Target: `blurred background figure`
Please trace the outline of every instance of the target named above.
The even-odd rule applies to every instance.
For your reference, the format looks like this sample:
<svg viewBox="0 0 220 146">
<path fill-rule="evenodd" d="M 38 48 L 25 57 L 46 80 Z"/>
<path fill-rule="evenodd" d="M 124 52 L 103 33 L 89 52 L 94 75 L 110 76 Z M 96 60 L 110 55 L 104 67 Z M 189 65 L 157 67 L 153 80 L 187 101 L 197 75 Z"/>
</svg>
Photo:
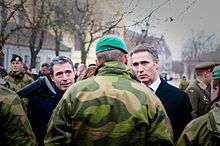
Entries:
<svg viewBox="0 0 220 146">
<path fill-rule="evenodd" d="M 95 64 L 89 64 L 87 69 L 85 69 L 81 75 L 81 76 L 78 77 L 77 81 L 83 80 L 88 78 L 94 76 L 96 69 L 97 68 Z"/>
<path fill-rule="evenodd" d="M 79 63 L 76 73 L 77 76 L 76 81 L 82 80 L 80 79 L 83 77 L 80 77 L 84 75 L 82 75 L 85 70 L 87 69 L 86 65 L 81 63 L 80 65 Z"/>
<path fill-rule="evenodd" d="M 208 111 L 208 107 L 210 103 L 210 98 L 211 94 L 208 90 L 211 84 L 211 77 L 213 68 L 215 67 L 216 63 L 208 62 L 210 63 L 202 63 L 195 66 L 195 74 L 196 78 L 194 82 L 187 87 L 186 92 L 188 95 L 189 96 L 192 107 L 192 114 L 193 118 L 196 118 L 207 113 Z"/>
<path fill-rule="evenodd" d="M 187 81 L 186 76 L 182 76 L 182 79 L 180 80 L 179 89 L 180 89 L 184 91 L 185 91 L 189 84 L 189 81 Z"/>
<path fill-rule="evenodd" d="M 33 82 L 34 81 L 32 77 L 27 73 L 27 66 L 24 66 L 23 59 L 22 57 L 17 55 L 13 55 L 11 61 L 11 71 L 9 73 L 5 78 L 5 79 L 9 84 L 9 88 L 14 91 L 16 92 L 18 91 L 27 85 Z M 19 97 L 21 98 L 21 102 L 23 107 L 26 113 L 27 109 L 28 100 L 27 98 Z"/>
<path fill-rule="evenodd" d="M 43 63 L 41 66 L 39 73 L 39 76 L 46 76 L 51 83 L 52 81 L 50 75 L 50 64 L 48 63 Z"/>
<path fill-rule="evenodd" d="M 211 96 L 212 94 L 211 99 L 212 101 L 210 105 L 211 109 L 208 113 L 197 118 L 188 124 L 185 128 L 178 141 L 177 146 L 219 146 L 220 144 L 220 138 L 219 140 L 220 134 L 220 130 L 219 126 L 220 120 L 220 74 L 220 66 L 216 66 L 212 73 Z"/>
<path fill-rule="evenodd" d="M 33 78 L 32 78 L 27 74 L 25 70 L 27 69 L 24 69 L 23 58 L 17 55 L 13 55 L 12 59 L 11 60 L 11 70 L 7 76 L 5 78 L 7 82 L 8 82 L 10 86 L 9 87 L 10 89 L 16 92 L 28 84 L 34 81 Z"/>
<path fill-rule="evenodd" d="M 49 63 L 43 63 L 41 66 L 41 68 L 39 74 L 41 76 L 46 76 L 50 75 L 50 69 L 49 71 L 50 67 Z"/>
</svg>

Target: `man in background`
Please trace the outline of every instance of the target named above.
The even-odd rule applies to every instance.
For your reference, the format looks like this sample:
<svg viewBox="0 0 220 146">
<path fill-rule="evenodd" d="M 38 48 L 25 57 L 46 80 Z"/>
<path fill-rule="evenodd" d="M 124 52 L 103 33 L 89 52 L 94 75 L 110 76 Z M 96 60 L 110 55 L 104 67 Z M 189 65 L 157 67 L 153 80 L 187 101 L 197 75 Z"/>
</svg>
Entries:
<svg viewBox="0 0 220 146">
<path fill-rule="evenodd" d="M 14 91 L 16 92 L 28 84 L 34 81 L 25 71 L 24 73 L 23 62 L 23 58 L 17 55 L 13 55 L 12 59 L 11 60 L 11 70 L 7 76 L 6 75 L 5 79 L 9 84 L 9 88 Z"/>
<path fill-rule="evenodd" d="M 179 89 L 183 91 L 185 91 L 189 84 L 189 83 L 186 78 L 186 76 L 183 76 L 181 80 L 180 79 Z"/>
<path fill-rule="evenodd" d="M 191 145 L 196 146 L 219 146 L 220 144 L 220 131 L 219 127 L 220 121 L 220 75 L 220 66 L 216 66 L 212 73 L 212 78 L 211 91 L 212 95 L 211 97 L 212 101 L 210 107 L 212 107 L 212 108 L 208 113 L 197 118 L 188 124 L 185 128 L 183 132 L 178 141 L 177 146 L 187 146 Z"/>
<path fill-rule="evenodd" d="M 192 117 L 195 118 L 196 118 L 207 113 L 209 111 L 208 107 L 210 103 L 211 97 L 211 95 L 209 91 L 208 92 L 208 87 L 209 87 L 211 83 L 211 79 L 212 71 L 216 64 L 214 63 L 202 63 L 195 66 L 195 74 L 196 78 L 194 82 L 187 87 L 186 92 L 188 95 L 189 96 L 192 107 Z"/>
</svg>

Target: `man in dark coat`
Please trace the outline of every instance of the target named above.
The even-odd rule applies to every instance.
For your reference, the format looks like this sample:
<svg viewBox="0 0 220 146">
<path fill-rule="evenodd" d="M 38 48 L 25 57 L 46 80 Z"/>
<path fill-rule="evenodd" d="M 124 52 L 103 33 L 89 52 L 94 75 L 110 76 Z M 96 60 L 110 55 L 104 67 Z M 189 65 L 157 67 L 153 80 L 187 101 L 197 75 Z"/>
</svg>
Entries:
<svg viewBox="0 0 220 146">
<path fill-rule="evenodd" d="M 176 141 L 177 139 L 188 122 L 190 122 L 192 118 L 191 113 L 192 108 L 188 97 L 186 93 L 175 87 L 169 84 L 161 78 L 160 79 L 158 70 L 159 64 L 159 59 L 158 52 L 156 48 L 149 44 L 144 43 L 134 48 L 130 54 L 131 59 L 132 67 L 135 73 L 141 82 L 152 89 L 160 99 L 162 102 L 171 121 L 172 126 L 174 133 L 174 140 Z"/>
<path fill-rule="evenodd" d="M 74 83 L 75 74 L 73 70 L 73 65 L 72 61 L 68 58 L 64 56 L 57 56 L 57 57 L 53 59 L 50 65 L 50 70 L 51 78 L 54 83 L 54 88 L 56 92 L 56 94 L 49 98 L 47 93 L 44 94 L 46 95 L 40 95 L 33 96 L 29 99 L 28 110 L 28 117 L 30 120 L 31 125 L 36 136 L 37 142 L 38 142 L 38 146 L 43 146 L 44 144 L 44 138 L 46 134 L 47 126 L 49 120 L 52 114 L 53 109 L 54 109 L 60 100 L 65 91 Z"/>
</svg>

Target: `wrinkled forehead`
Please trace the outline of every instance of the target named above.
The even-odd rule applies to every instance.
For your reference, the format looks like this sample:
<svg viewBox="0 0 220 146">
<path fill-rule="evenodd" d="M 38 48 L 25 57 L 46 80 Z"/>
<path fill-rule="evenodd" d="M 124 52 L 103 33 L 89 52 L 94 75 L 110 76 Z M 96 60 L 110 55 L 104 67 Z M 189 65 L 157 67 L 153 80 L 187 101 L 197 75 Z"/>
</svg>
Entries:
<svg viewBox="0 0 220 146">
<path fill-rule="evenodd" d="M 66 70 L 72 70 L 73 72 L 73 69 L 71 65 L 72 64 L 66 63 L 62 63 L 64 64 L 54 64 L 53 67 L 53 71 L 54 73 L 62 71 L 62 72 Z"/>
<path fill-rule="evenodd" d="M 151 54 L 147 51 L 141 51 L 143 52 L 138 52 L 134 53 L 131 57 L 132 62 L 135 61 L 140 61 L 149 60 L 153 60 L 153 58 Z"/>
</svg>

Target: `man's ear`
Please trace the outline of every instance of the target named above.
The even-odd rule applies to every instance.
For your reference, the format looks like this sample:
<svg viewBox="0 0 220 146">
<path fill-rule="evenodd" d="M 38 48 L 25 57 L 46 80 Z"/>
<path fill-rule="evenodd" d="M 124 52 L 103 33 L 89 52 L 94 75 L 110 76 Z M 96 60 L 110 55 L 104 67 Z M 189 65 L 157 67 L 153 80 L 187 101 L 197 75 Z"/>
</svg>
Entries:
<svg viewBox="0 0 220 146">
<path fill-rule="evenodd" d="M 95 63 L 96 61 L 96 66 L 99 66 L 100 64 L 99 60 L 96 58 Z"/>
<path fill-rule="evenodd" d="M 159 59 L 155 59 L 154 62 L 157 67 L 158 70 L 160 62 Z"/>
<path fill-rule="evenodd" d="M 52 81 L 54 82 L 54 78 L 53 75 L 50 75 Z"/>
<path fill-rule="evenodd" d="M 124 64 L 126 64 L 127 66 L 128 62 L 128 55 L 126 55 L 128 54 L 124 55 L 124 61 L 123 59 Z"/>
</svg>

